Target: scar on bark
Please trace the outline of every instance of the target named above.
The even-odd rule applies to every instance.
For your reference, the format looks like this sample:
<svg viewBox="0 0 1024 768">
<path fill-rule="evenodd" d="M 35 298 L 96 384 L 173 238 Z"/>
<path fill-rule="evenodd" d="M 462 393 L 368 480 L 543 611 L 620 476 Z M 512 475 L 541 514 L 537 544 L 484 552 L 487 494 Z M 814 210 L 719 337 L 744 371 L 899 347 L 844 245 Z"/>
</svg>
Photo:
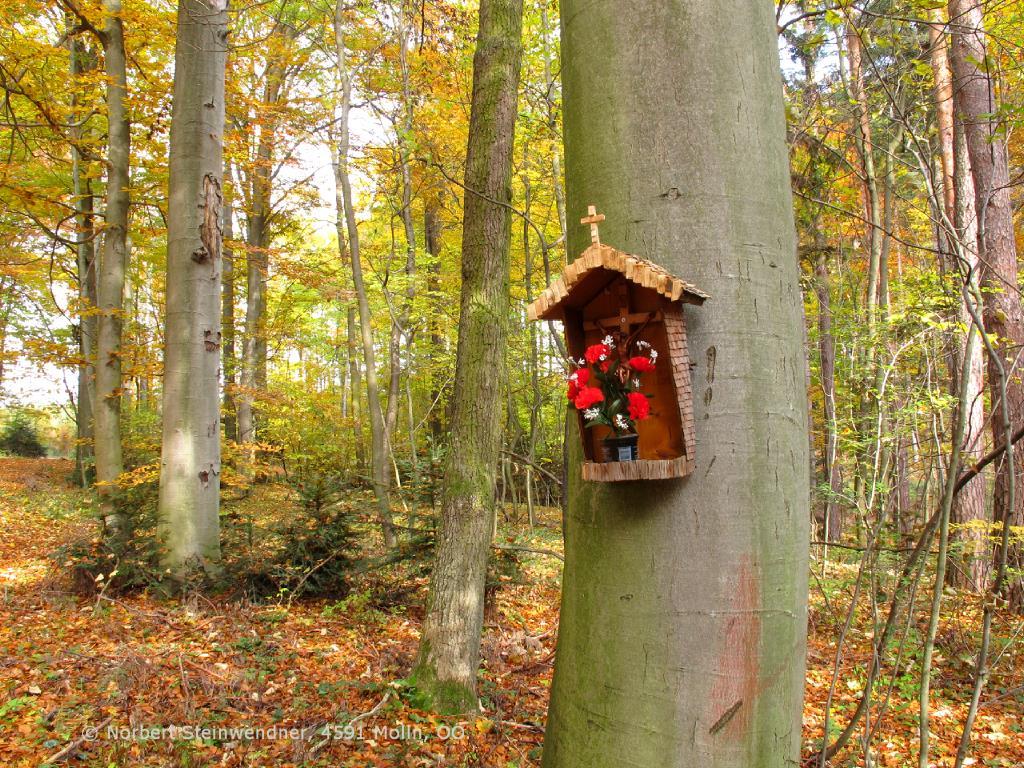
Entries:
<svg viewBox="0 0 1024 768">
<path fill-rule="evenodd" d="M 222 243 L 221 212 L 223 201 L 220 180 L 208 173 L 204 178 L 203 201 L 200 206 L 204 212 L 200 226 L 200 239 L 202 243 L 201 247 L 193 251 L 192 259 L 197 263 L 211 262 L 216 265 L 220 261 Z"/>
<path fill-rule="evenodd" d="M 208 487 L 210 482 L 211 476 L 215 476 L 219 473 L 214 469 L 209 470 L 202 470 L 198 473 L 198 477 L 204 489 Z"/>
<path fill-rule="evenodd" d="M 222 335 L 220 331 L 214 332 L 210 330 L 204 330 L 204 343 L 206 351 L 211 352 L 217 351 L 220 347 L 220 343 Z"/>
<path fill-rule="evenodd" d="M 714 735 L 721 731 L 731 720 L 742 706 L 744 700 L 740 699 L 727 709 L 711 727 L 709 730 L 709 735 Z"/>
</svg>

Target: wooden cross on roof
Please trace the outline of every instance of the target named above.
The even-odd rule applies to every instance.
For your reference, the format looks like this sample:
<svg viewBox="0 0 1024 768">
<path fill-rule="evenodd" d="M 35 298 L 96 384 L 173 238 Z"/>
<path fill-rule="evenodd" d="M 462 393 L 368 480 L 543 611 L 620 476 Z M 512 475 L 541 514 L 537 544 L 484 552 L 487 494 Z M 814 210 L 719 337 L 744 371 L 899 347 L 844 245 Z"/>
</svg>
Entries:
<svg viewBox="0 0 1024 768">
<path fill-rule="evenodd" d="M 591 205 L 588 208 L 588 215 L 580 220 L 580 224 L 590 224 L 591 238 L 593 245 L 600 246 L 598 223 L 605 220 L 605 215 L 597 213 L 595 206 Z"/>
</svg>

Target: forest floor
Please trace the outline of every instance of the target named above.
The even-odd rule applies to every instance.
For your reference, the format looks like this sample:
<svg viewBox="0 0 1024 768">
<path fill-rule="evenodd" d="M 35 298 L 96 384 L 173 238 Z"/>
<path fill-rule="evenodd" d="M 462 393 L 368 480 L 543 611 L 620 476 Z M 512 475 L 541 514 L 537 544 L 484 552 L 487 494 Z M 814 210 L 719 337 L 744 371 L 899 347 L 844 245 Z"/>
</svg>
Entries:
<svg viewBox="0 0 1024 768">
<path fill-rule="evenodd" d="M 482 713 L 473 719 L 439 718 L 411 707 L 402 680 L 414 658 L 427 579 L 417 576 L 396 593 L 369 579 L 342 601 L 300 600 L 257 604 L 233 598 L 195 598 L 171 602 L 145 593 L 85 596 L 73 590 L 55 555 L 65 544 L 95 535 L 86 495 L 67 484 L 72 465 L 65 461 L 0 459 L 0 765 L 171 766 L 539 766 L 557 628 L 560 562 L 551 556 L 523 553 L 521 578 L 506 578 L 490 599 L 483 651 Z M 1021 620 L 1000 614 L 996 622 L 995 662 L 975 731 L 971 765 L 1024 766 L 1024 658 Z M 937 647 L 932 696 L 933 764 L 950 766 L 969 694 L 970 664 L 978 635 L 979 599 L 951 593 L 946 599 Z M 835 648 L 852 592 L 855 565 L 833 562 L 812 577 L 804 744 L 808 754 L 821 737 L 824 707 L 835 663 Z M 927 618 L 919 604 L 899 663 L 888 668 L 876 697 L 888 700 L 871 745 L 878 766 L 917 765 L 917 644 Z M 872 633 L 869 603 L 849 628 L 833 696 L 832 723 L 842 725 L 863 689 Z M 550 509 L 532 536 L 516 525 L 515 545 L 560 551 L 559 514 Z M 285 489 L 268 484 L 244 501 L 250 514 L 288 508 Z M 835 758 L 833 766 L 864 764 L 856 747 Z M 263 734 L 227 729 L 264 728 Z"/>
</svg>

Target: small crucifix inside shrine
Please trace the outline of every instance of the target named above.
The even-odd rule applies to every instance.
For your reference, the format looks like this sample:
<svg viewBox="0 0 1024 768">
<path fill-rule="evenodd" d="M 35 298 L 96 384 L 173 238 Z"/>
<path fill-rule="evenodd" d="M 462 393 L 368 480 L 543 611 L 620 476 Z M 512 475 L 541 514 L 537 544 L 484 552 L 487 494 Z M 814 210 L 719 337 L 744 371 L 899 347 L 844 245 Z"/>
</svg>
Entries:
<svg viewBox="0 0 1024 768">
<path fill-rule="evenodd" d="M 593 411 L 577 407 L 585 458 L 582 469 L 583 480 L 600 481 L 647 480 L 686 477 L 695 467 L 696 443 L 684 304 L 700 306 L 709 296 L 647 258 L 631 255 L 601 243 L 598 225 L 607 218 L 591 205 L 581 223 L 590 227 L 591 243 L 527 309 L 530 320 L 560 320 L 564 326 L 568 351 L 574 366 L 594 364 L 585 359 L 585 354 L 606 344 L 620 354 L 625 350 L 642 350 L 653 363 L 642 375 L 632 373 L 625 362 L 621 378 L 632 389 L 638 389 L 649 404 L 649 417 L 635 422 L 638 444 L 635 460 L 608 460 L 603 444 L 608 442 L 611 430 L 593 424 Z"/>
</svg>

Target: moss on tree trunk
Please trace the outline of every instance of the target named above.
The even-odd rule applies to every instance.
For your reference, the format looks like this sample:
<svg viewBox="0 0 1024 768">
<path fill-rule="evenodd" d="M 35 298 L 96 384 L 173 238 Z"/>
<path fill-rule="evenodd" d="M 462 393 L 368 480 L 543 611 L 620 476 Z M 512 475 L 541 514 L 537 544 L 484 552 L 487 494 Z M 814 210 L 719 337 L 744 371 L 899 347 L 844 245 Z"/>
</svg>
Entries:
<svg viewBox="0 0 1024 768">
<path fill-rule="evenodd" d="M 500 451 L 502 406 L 506 380 L 504 360 L 509 314 L 510 188 L 514 127 L 521 60 L 522 0 L 482 0 L 474 68 L 473 92 L 465 178 L 461 306 L 449 449 L 443 482 L 441 512 L 427 614 L 414 676 L 422 705 L 442 711 L 465 711 L 476 708 L 476 681 L 483 616 L 486 566 L 493 525 L 496 470 Z"/>
</svg>

